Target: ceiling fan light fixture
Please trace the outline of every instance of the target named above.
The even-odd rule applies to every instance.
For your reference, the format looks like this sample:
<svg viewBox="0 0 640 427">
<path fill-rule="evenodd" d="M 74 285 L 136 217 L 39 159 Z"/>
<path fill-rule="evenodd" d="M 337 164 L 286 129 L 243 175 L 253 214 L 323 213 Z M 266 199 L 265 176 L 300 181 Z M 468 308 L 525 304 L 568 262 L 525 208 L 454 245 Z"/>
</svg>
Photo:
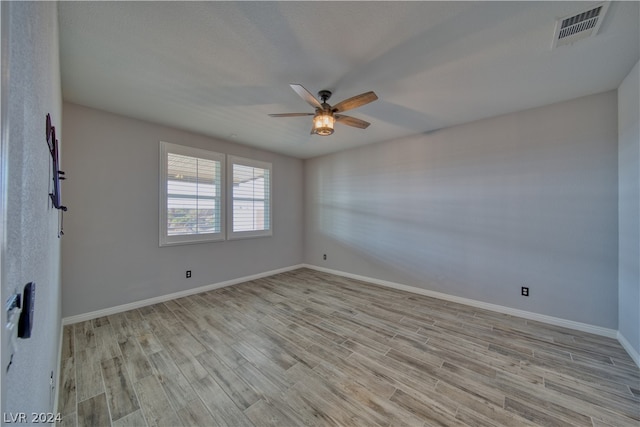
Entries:
<svg viewBox="0 0 640 427">
<path fill-rule="evenodd" d="M 335 119 L 331 111 L 320 111 L 316 113 L 313 119 L 313 125 L 312 132 L 318 135 L 323 136 L 328 136 L 334 133 L 334 129 Z"/>
<path fill-rule="evenodd" d="M 351 110 L 370 103 L 378 99 L 377 95 L 372 91 L 360 94 L 344 100 L 333 106 L 327 103 L 332 94 L 330 90 L 322 90 L 318 93 L 318 97 L 322 102 L 315 98 L 309 91 L 299 84 L 290 84 L 291 87 L 302 99 L 315 108 L 315 113 L 286 113 L 268 114 L 272 117 L 288 117 L 313 116 L 311 132 L 312 135 L 328 136 L 334 134 L 334 126 L 336 121 L 345 125 L 361 129 L 365 129 L 371 124 L 360 119 L 342 114 L 345 111 Z"/>
</svg>

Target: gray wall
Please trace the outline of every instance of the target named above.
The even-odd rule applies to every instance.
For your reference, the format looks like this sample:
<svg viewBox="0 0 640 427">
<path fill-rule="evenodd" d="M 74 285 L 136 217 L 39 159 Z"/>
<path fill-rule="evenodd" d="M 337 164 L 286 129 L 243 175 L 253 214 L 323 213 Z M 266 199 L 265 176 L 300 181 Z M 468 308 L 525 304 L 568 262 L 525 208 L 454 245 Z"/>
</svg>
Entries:
<svg viewBox="0 0 640 427">
<path fill-rule="evenodd" d="M 53 400 L 49 384 L 51 370 L 57 381 L 60 328 L 60 241 L 57 236 L 58 211 L 52 208 L 48 197 L 51 172 L 51 159 L 45 137 L 45 115 L 50 112 L 63 146 L 64 136 L 60 127 L 62 116 L 58 51 L 57 5 L 52 2 L 3 2 L 3 98 L 7 97 L 8 121 L 2 123 L 3 131 L 7 131 L 7 172 L 6 251 L 3 267 L 2 304 L 16 288 L 21 291 L 26 283 L 33 281 L 37 283 L 33 332 L 30 339 L 19 339 L 14 359 L 9 371 L 5 373 L 9 351 L 9 336 L 5 329 L 6 315 L 2 314 L 2 413 L 52 412 Z"/>
<path fill-rule="evenodd" d="M 619 211 L 619 321 L 618 330 L 633 347 L 636 353 L 640 353 L 640 201 L 640 103 L 639 97 L 640 91 L 640 74 L 638 62 L 618 89 L 618 127 Z"/>
<path fill-rule="evenodd" d="M 69 210 L 65 216 L 65 235 L 62 246 L 63 317 L 76 315 L 298 264 L 303 261 L 303 164 L 300 160 L 205 137 L 72 104 L 64 103 L 66 181 L 63 195 Z M 260 238 L 168 247 L 159 247 L 158 237 L 159 159 L 159 140 L 266 161 L 273 162 L 273 236 Z M 184 272 L 192 269 L 193 277 L 186 280 Z"/>
<path fill-rule="evenodd" d="M 616 91 L 604 93 L 462 125 L 415 137 L 383 143 L 310 160 L 305 163 L 306 261 L 315 265 L 593 325 L 617 330 L 618 314 L 617 113 Z M 520 286 L 530 286 L 530 297 L 520 297 Z"/>
</svg>

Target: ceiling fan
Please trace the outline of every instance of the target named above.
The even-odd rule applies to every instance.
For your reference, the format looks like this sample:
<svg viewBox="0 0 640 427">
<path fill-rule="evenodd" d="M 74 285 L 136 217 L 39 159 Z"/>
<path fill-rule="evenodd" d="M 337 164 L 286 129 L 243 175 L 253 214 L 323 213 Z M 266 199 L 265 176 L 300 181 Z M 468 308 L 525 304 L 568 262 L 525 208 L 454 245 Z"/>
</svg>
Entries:
<svg viewBox="0 0 640 427">
<path fill-rule="evenodd" d="M 368 127 L 370 123 L 360 119 L 336 113 L 341 113 L 365 105 L 378 99 L 377 95 L 372 91 L 360 94 L 344 100 L 333 106 L 329 105 L 326 101 L 331 97 L 332 92 L 328 90 L 323 90 L 319 91 L 318 96 L 322 102 L 318 101 L 309 91 L 299 84 L 290 84 L 290 86 L 302 99 L 315 108 L 315 113 L 290 113 L 268 114 L 272 117 L 283 117 L 314 116 L 311 134 L 315 134 L 323 136 L 331 135 L 334 131 L 334 123 L 339 122 L 354 127 L 364 129 Z"/>
</svg>

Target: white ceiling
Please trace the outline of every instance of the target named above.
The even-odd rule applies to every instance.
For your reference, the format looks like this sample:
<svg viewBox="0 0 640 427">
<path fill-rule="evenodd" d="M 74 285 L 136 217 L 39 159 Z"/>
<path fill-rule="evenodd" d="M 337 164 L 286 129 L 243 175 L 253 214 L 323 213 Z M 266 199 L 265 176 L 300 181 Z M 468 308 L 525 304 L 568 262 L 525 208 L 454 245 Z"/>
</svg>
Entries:
<svg viewBox="0 0 640 427">
<path fill-rule="evenodd" d="M 308 158 L 365 144 L 384 141 L 617 88 L 640 57 L 639 2 L 613 2 L 598 35 L 551 51 L 555 20 L 598 3 L 592 2 L 322 2 L 60 2 L 59 9 L 63 98 L 71 102 L 298 157 Z M 270 118 L 267 113 L 314 112 L 290 87 L 288 83 L 300 83 L 315 95 L 321 88 L 334 91 L 330 104 L 369 90 L 376 91 L 380 100 L 346 113 L 373 123 L 366 131 L 338 124 L 330 137 L 310 136 L 311 117 Z"/>
</svg>

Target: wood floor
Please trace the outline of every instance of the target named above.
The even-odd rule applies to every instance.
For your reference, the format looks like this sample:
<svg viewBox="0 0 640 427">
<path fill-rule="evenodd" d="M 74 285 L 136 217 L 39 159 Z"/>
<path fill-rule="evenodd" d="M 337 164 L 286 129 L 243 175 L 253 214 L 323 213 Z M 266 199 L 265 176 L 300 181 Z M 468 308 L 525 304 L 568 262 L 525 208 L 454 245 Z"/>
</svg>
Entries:
<svg viewBox="0 0 640 427">
<path fill-rule="evenodd" d="M 64 426 L 431 426 L 491 426 L 496 425 L 519 426 L 638 426 L 640 422 L 640 371 L 616 340 L 381 287 L 307 269 L 303 269 L 64 327 L 59 404 Z"/>
</svg>

